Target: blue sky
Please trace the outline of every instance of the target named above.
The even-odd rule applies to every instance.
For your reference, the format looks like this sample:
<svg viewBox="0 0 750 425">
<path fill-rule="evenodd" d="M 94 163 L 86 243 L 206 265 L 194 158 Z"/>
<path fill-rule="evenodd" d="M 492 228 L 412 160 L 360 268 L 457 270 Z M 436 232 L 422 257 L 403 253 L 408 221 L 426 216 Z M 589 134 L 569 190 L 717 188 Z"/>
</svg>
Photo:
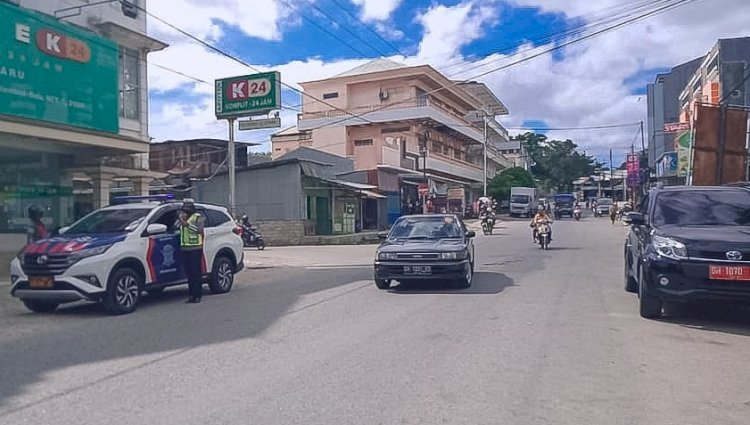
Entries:
<svg viewBox="0 0 750 425">
<path fill-rule="evenodd" d="M 474 78 L 478 73 L 511 63 L 521 57 L 556 45 L 551 36 L 595 22 L 615 10 L 626 10 L 631 3 L 614 0 L 370 0 L 225 0 L 221 3 L 174 0 L 148 3 L 151 12 L 258 68 L 280 70 L 286 83 L 296 86 L 300 82 L 328 77 L 382 56 L 411 65 L 430 64 L 450 78 Z M 590 40 L 478 78 L 490 87 L 511 111 L 501 122 L 508 127 L 560 128 L 631 123 L 646 119 L 645 85 L 672 66 L 706 53 L 718 38 L 747 35 L 745 16 L 750 16 L 750 2 L 743 0 L 725 0 L 733 5 L 717 11 L 702 1 Z M 223 137 L 225 125 L 212 117 L 212 87 L 151 65 L 149 72 L 151 100 L 151 132 L 156 140 L 186 137 Z M 150 27 L 153 36 L 168 41 L 171 47 L 149 55 L 149 61 L 209 82 L 221 77 L 253 73 L 250 69 L 210 51 L 178 34 L 156 24 Z M 579 131 L 547 131 L 549 138 L 569 138 L 599 157 L 607 156 L 611 146 L 617 158 L 624 156 L 633 138 L 632 129 Z M 299 94 L 285 88 L 283 96 L 286 107 L 300 104 Z M 267 142 L 270 132 L 240 134 L 240 138 Z M 295 124 L 296 111 L 284 110 L 281 119 L 285 126 Z M 711 12 L 715 23 L 700 18 Z M 481 60 L 491 63 L 472 70 Z M 268 142 L 258 149 L 269 149 Z"/>
</svg>

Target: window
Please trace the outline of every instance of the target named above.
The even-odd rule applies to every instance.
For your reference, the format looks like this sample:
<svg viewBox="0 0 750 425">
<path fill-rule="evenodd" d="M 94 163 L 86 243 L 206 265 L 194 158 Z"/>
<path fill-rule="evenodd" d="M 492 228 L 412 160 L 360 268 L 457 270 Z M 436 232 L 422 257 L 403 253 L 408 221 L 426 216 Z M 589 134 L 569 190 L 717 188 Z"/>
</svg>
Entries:
<svg viewBox="0 0 750 425">
<path fill-rule="evenodd" d="M 739 189 L 735 190 L 703 190 L 672 192 L 665 192 L 658 195 L 654 211 L 653 222 L 655 226 L 677 225 L 682 226 L 701 226 L 724 225 L 747 226 L 750 222 L 750 195 L 746 190 Z"/>
<path fill-rule="evenodd" d="M 166 211 L 151 221 L 151 224 L 162 224 L 167 226 L 168 232 L 175 232 L 177 229 L 175 225 L 178 219 L 178 209 L 173 209 Z"/>
<path fill-rule="evenodd" d="M 119 69 L 119 112 L 121 117 L 132 119 L 139 119 L 139 55 L 138 51 L 121 47 L 119 55 L 120 68 Z"/>
<path fill-rule="evenodd" d="M 230 221 L 231 219 L 228 214 L 223 212 L 211 209 L 205 209 L 206 219 L 206 227 L 215 227 L 221 225 Z"/>
<path fill-rule="evenodd" d="M 397 127 L 385 128 L 381 129 L 381 134 L 392 133 L 399 133 L 412 131 L 410 126 L 400 126 L 402 127 Z"/>
<path fill-rule="evenodd" d="M 354 146 L 357 147 L 368 146 L 372 146 L 373 144 L 373 139 L 361 139 L 357 140 L 354 140 Z"/>
<path fill-rule="evenodd" d="M 330 93 L 324 93 L 323 95 L 323 99 L 331 99 L 338 98 L 338 92 L 332 92 Z"/>
</svg>

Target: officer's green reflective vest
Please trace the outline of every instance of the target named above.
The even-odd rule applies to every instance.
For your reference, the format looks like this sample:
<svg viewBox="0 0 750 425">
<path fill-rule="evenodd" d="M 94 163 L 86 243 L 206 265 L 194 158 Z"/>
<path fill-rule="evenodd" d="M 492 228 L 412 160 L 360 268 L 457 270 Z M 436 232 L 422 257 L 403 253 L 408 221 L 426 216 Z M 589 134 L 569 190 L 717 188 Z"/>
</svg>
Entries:
<svg viewBox="0 0 750 425">
<path fill-rule="evenodd" d="M 203 236 L 198 232 L 197 222 L 201 214 L 195 213 L 188 218 L 187 222 L 187 226 L 182 226 L 180 229 L 180 243 L 182 247 L 199 247 L 203 246 Z"/>
</svg>

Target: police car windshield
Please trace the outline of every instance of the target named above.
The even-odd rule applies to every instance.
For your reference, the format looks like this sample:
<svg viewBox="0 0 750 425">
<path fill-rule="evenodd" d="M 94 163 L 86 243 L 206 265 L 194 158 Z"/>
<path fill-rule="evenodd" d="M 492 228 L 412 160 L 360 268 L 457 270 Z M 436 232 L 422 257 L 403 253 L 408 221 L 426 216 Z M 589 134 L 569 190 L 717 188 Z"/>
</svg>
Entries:
<svg viewBox="0 0 750 425">
<path fill-rule="evenodd" d="M 152 209 L 140 208 L 132 209 L 105 209 L 96 211 L 88 215 L 72 225 L 64 234 L 115 233 L 126 232 L 132 232 L 149 213 Z"/>
</svg>

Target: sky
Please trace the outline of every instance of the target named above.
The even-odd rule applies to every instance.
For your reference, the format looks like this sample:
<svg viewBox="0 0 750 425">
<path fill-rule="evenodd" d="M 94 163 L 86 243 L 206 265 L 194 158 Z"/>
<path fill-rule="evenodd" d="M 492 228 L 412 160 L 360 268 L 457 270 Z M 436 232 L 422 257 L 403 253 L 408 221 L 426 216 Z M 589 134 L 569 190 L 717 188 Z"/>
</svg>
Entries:
<svg viewBox="0 0 750 425">
<path fill-rule="evenodd" d="M 271 70 L 280 71 L 283 83 L 300 90 L 298 83 L 329 77 L 382 56 L 409 65 L 430 64 L 451 79 L 484 81 L 511 112 L 498 120 L 514 134 L 531 129 L 559 139 L 571 138 L 583 151 L 608 162 L 610 148 L 617 167 L 632 144 L 640 148 L 639 122 L 647 119 L 646 84 L 671 67 L 706 54 L 719 38 L 750 36 L 750 0 L 221 0 L 150 0 L 149 34 L 170 44 L 167 49 L 149 54 L 150 132 L 155 141 L 205 137 L 226 138 L 226 121 L 217 121 L 213 114 L 213 79 Z M 286 87 L 282 94 L 282 128 L 295 124 L 301 101 L 300 94 Z M 599 31 L 632 13 L 639 14 L 675 3 L 681 6 L 598 35 Z M 240 132 L 237 139 L 259 143 L 255 151 L 270 151 L 269 131 Z M 158 17 L 239 60 L 231 59 L 181 34 L 153 17 Z M 626 124 L 622 128 L 595 129 L 569 129 L 573 127 L 608 126 Z M 573 42 L 584 35 L 585 41 Z"/>
</svg>

